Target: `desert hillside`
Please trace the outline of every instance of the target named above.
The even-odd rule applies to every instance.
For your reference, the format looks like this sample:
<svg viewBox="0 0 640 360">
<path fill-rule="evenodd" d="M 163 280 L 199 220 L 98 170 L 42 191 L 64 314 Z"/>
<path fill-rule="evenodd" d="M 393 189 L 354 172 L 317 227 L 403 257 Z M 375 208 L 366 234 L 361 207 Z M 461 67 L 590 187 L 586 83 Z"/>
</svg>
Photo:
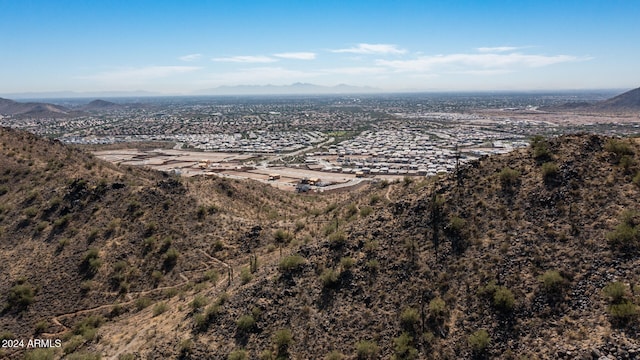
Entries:
<svg viewBox="0 0 640 360">
<path fill-rule="evenodd" d="M 76 149 L 13 130 L 0 130 L 0 300 L 3 309 L 0 318 L 3 339 L 62 339 L 61 348 L 32 351 L 1 350 L 9 358 L 144 359 L 186 358 L 199 359 L 333 359 L 584 358 L 637 358 L 640 354 L 638 335 L 640 210 L 638 206 L 640 145 L 632 139 L 614 139 L 591 135 L 575 135 L 549 139 L 536 138 L 532 148 L 476 161 L 453 174 L 424 180 L 411 177 L 397 183 L 381 182 L 353 193 L 317 196 L 287 194 L 257 183 L 208 178 L 183 179 L 137 168 L 115 167 Z"/>
</svg>

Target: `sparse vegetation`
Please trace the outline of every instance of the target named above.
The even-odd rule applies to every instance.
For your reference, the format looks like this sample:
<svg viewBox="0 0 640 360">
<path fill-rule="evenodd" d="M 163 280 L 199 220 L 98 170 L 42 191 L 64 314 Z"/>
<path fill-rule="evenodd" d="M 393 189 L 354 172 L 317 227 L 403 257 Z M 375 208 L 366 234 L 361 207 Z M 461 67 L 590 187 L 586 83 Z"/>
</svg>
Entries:
<svg viewBox="0 0 640 360">
<path fill-rule="evenodd" d="M 136 298 L 135 305 L 138 310 L 139 311 L 151 305 L 152 301 L 150 298 L 146 297 L 142 297 L 137 299 Z"/>
<path fill-rule="evenodd" d="M 515 299 L 513 293 L 507 288 L 502 286 L 497 288 L 493 296 L 493 306 L 502 311 L 511 311 L 515 304 Z"/>
<path fill-rule="evenodd" d="M 412 346 L 413 338 L 407 332 L 403 332 L 398 338 L 393 339 L 394 345 L 394 350 L 395 354 L 394 359 L 400 360 L 401 359 L 416 359 L 418 356 L 418 350 Z"/>
<path fill-rule="evenodd" d="M 298 270 L 304 265 L 306 261 L 302 256 L 298 255 L 290 255 L 281 260 L 279 264 L 279 270 L 284 273 L 290 273 Z"/>
<path fill-rule="evenodd" d="M 540 276 L 540 281 L 545 291 L 549 293 L 555 293 L 559 292 L 562 288 L 565 282 L 565 280 L 560 274 L 557 270 L 547 270 L 544 274 Z"/>
<path fill-rule="evenodd" d="M 276 347 L 277 351 L 278 357 L 283 356 L 288 353 L 288 347 L 292 344 L 293 340 L 292 334 L 290 329 L 282 329 L 276 331 L 273 336 L 273 341 Z"/>
<path fill-rule="evenodd" d="M 469 336 L 468 340 L 468 344 L 474 353 L 481 353 L 485 352 L 491 343 L 491 339 L 487 331 L 483 329 L 480 329 L 475 332 Z"/>
<path fill-rule="evenodd" d="M 512 169 L 508 167 L 504 167 L 499 174 L 500 182 L 503 190 L 507 190 L 511 188 L 517 184 L 520 173 L 519 171 Z"/>
<path fill-rule="evenodd" d="M 346 357 L 342 353 L 336 350 L 333 350 L 324 357 L 324 360 L 342 360 Z"/>
<path fill-rule="evenodd" d="M 620 163 L 620 160 L 625 156 L 630 159 L 629 156 L 634 155 L 634 151 L 632 150 L 631 146 L 627 141 L 615 139 L 609 139 L 605 145 L 605 150 L 609 152 L 614 154 L 614 163 Z"/>
<path fill-rule="evenodd" d="M 358 359 L 365 360 L 371 360 L 376 358 L 379 351 L 379 346 L 373 341 L 363 340 L 356 343 L 356 354 Z"/>
<path fill-rule="evenodd" d="M 338 279 L 340 274 L 339 272 L 331 268 L 328 268 L 323 270 L 322 274 L 320 276 L 321 283 L 322 283 L 324 287 L 333 287 L 338 283 Z"/>
<path fill-rule="evenodd" d="M 253 278 L 253 276 L 250 270 L 251 269 L 244 267 L 246 268 L 242 268 L 240 276 L 242 284 L 246 284 L 250 282 Z"/>
<path fill-rule="evenodd" d="M 558 174 L 559 170 L 558 166 L 554 163 L 550 162 L 547 162 L 542 165 L 542 172 L 543 180 L 547 183 L 548 183 L 554 179 Z"/>
<path fill-rule="evenodd" d="M 244 332 L 248 332 L 252 330 L 255 326 L 256 325 L 256 321 L 252 315 L 243 315 L 238 319 L 236 323 L 239 330 Z"/>
<path fill-rule="evenodd" d="M 168 306 L 166 302 L 160 302 L 155 305 L 154 306 L 152 312 L 154 317 L 159 315 L 167 311 L 168 310 Z"/>
<path fill-rule="evenodd" d="M 417 309 L 410 307 L 403 310 L 400 316 L 400 320 L 403 327 L 404 328 L 409 331 L 413 330 L 415 326 L 420 320 L 420 315 Z"/>
<path fill-rule="evenodd" d="M 232 352 L 231 352 L 227 358 L 229 360 L 245 360 L 249 358 L 248 355 L 247 351 L 243 350 L 236 350 Z"/>
<path fill-rule="evenodd" d="M 10 288 L 8 295 L 7 304 L 7 308 L 11 309 L 15 309 L 19 311 L 26 309 L 29 305 L 33 303 L 35 298 L 35 287 L 29 283 L 25 281 L 20 281 L 19 283 Z"/>
<path fill-rule="evenodd" d="M 607 239 L 611 247 L 622 252 L 634 252 L 639 247 L 640 241 L 640 215 L 638 212 L 631 210 L 625 210 L 621 216 L 621 223 L 611 232 L 607 234 Z"/>
<path fill-rule="evenodd" d="M 530 139 L 534 159 L 542 161 L 551 159 L 551 154 L 547 140 L 543 136 L 537 135 Z"/>
</svg>

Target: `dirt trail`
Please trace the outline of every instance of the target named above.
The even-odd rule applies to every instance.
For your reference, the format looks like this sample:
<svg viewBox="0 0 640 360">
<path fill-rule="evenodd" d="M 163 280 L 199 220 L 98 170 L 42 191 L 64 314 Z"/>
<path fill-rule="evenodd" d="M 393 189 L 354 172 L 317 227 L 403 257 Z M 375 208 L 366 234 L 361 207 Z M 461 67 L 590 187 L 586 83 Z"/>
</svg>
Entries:
<svg viewBox="0 0 640 360">
<path fill-rule="evenodd" d="M 74 312 L 57 315 L 51 318 L 51 322 L 63 330 L 53 333 L 42 333 L 41 335 L 46 338 L 52 338 L 61 336 L 70 330 L 70 328 L 62 323 L 62 319 L 68 318 L 105 309 L 112 308 L 117 305 L 122 306 L 133 304 L 136 300 L 143 296 L 167 290 L 174 289 L 184 286 L 189 283 L 189 279 L 182 271 L 179 275 L 184 281 L 177 284 L 126 294 L 128 301 L 115 304 L 107 304 L 88 309 L 79 310 Z M 229 269 L 232 267 L 229 264 L 213 257 L 208 254 L 203 250 L 200 251 L 211 260 L 224 266 Z M 204 268 L 188 272 L 200 272 L 210 269 L 210 265 L 203 262 Z M 221 278 L 216 285 L 216 287 L 227 280 Z"/>
</svg>

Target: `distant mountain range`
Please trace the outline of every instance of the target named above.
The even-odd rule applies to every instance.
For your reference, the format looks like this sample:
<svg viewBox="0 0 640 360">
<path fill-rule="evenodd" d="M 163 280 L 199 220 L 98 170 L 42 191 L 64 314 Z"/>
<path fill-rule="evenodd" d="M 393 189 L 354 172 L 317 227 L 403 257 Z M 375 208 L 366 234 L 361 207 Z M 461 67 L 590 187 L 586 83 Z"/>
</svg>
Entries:
<svg viewBox="0 0 640 360">
<path fill-rule="evenodd" d="M 124 108 L 124 106 L 116 103 L 99 99 L 92 101 L 83 107 L 82 108 L 83 110 L 88 111 L 113 110 L 116 109 Z"/>
<path fill-rule="evenodd" d="M 5 115 L 10 115 L 16 117 L 47 118 L 54 117 L 54 118 L 67 117 L 75 115 L 75 112 L 65 107 L 48 103 L 30 102 L 22 103 L 7 99 L 0 98 L 0 114 Z"/>
<path fill-rule="evenodd" d="M 547 108 L 546 110 L 589 111 L 612 112 L 630 112 L 640 111 L 640 88 L 636 88 L 606 100 L 595 102 L 586 102 L 582 101 L 578 102 L 571 102 L 563 104 L 559 106 Z"/>
<path fill-rule="evenodd" d="M 612 110 L 619 111 L 623 110 L 634 111 L 640 111 L 640 88 L 636 88 L 607 100 L 600 102 L 595 104 L 595 107 L 602 110 Z"/>
<path fill-rule="evenodd" d="M 224 86 L 196 91 L 197 95 L 299 95 L 336 94 L 361 93 L 378 93 L 382 90 L 371 87 L 363 87 L 341 84 L 334 86 L 324 86 L 307 83 L 296 83 L 289 85 L 250 85 Z"/>
<path fill-rule="evenodd" d="M 85 92 L 64 91 L 52 92 L 28 92 L 20 93 L 0 94 L 0 96 L 13 99 L 56 99 L 79 98 L 115 98 L 138 97 L 171 96 L 188 96 L 192 95 L 196 96 L 209 95 L 292 95 L 337 94 L 360 93 L 378 93 L 383 91 L 378 88 L 353 86 L 345 84 L 341 84 L 334 86 L 324 86 L 307 83 L 294 83 L 289 85 L 253 85 L 221 86 L 213 88 L 197 90 L 190 93 L 179 93 L 169 94 L 156 92 L 142 91 L 119 91 Z"/>
<path fill-rule="evenodd" d="M 82 98 L 102 98 L 131 97 L 165 96 L 166 94 L 156 92 L 142 91 L 106 91 L 86 92 L 64 91 L 55 91 L 53 92 L 33 92 L 11 93 L 0 94 L 2 97 L 14 99 L 59 99 Z"/>
</svg>

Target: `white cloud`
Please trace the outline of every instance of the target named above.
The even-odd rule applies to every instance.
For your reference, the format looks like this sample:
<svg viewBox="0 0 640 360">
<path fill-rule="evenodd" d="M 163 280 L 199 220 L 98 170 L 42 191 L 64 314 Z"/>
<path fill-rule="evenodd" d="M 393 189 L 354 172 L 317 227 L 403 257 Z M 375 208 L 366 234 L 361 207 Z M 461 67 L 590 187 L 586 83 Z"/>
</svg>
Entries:
<svg viewBox="0 0 640 360">
<path fill-rule="evenodd" d="M 218 62 L 225 62 L 246 63 L 269 63 L 276 62 L 279 60 L 266 56 L 234 56 L 230 57 L 213 58 L 212 60 Z"/>
<path fill-rule="evenodd" d="M 380 66 L 386 66 L 397 71 L 424 72 L 432 71 L 438 69 L 461 71 L 477 71 L 485 69 L 497 69 L 506 70 L 516 68 L 531 68 L 542 67 L 561 63 L 581 61 L 589 60 L 591 58 L 583 58 L 566 55 L 556 55 L 552 56 L 519 54 L 520 53 L 498 54 L 485 53 L 481 54 L 454 54 L 446 55 L 424 56 L 409 60 L 377 60 L 376 64 Z"/>
<path fill-rule="evenodd" d="M 350 67 L 334 68 L 330 68 L 319 70 L 322 72 L 328 74 L 353 75 L 362 75 L 381 74 L 389 71 L 387 68 L 381 67 Z"/>
<path fill-rule="evenodd" d="M 499 47 L 480 47 L 475 49 L 478 51 L 484 53 L 508 52 L 513 51 L 524 48 L 525 47 L 515 47 L 505 46 L 501 46 Z"/>
<path fill-rule="evenodd" d="M 290 52 L 286 53 L 282 53 L 274 54 L 273 56 L 281 58 L 299 60 L 312 60 L 316 58 L 316 54 L 312 52 Z"/>
<path fill-rule="evenodd" d="M 182 74 L 192 72 L 201 69 L 200 67 L 190 66 L 147 66 L 149 67 L 119 69 L 81 77 L 83 79 L 107 82 L 121 82 L 126 83 L 163 78 L 178 74 Z"/>
<path fill-rule="evenodd" d="M 192 54 L 186 55 L 179 57 L 179 61 L 180 60 L 187 62 L 195 61 L 201 58 L 202 56 L 203 55 L 198 53 L 196 54 Z"/>
<path fill-rule="evenodd" d="M 397 45 L 389 44 L 371 44 L 361 43 L 354 47 L 343 49 L 330 50 L 335 53 L 343 53 L 366 54 L 402 54 L 406 53 L 406 50 L 398 48 Z"/>
</svg>

